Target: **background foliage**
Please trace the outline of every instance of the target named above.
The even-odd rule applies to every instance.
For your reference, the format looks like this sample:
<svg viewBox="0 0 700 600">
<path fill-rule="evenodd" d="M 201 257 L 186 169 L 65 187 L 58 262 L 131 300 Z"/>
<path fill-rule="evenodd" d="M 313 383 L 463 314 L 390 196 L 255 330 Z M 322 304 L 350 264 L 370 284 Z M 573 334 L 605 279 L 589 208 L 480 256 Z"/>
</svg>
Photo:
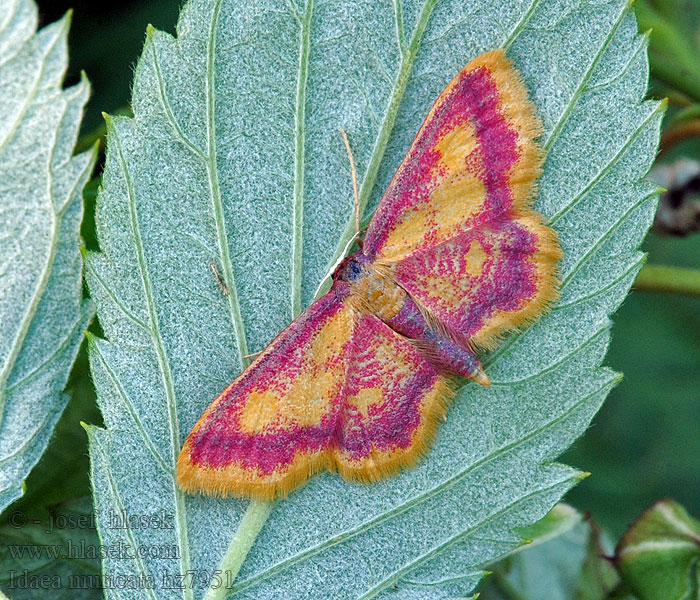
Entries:
<svg viewBox="0 0 700 600">
<path fill-rule="evenodd" d="M 700 302 L 697 298 L 636 292 L 631 295 L 615 316 L 612 342 L 606 363 L 626 378 L 610 395 L 590 430 L 561 460 L 593 473 L 567 496 L 578 509 L 588 511 L 617 538 L 633 519 L 660 497 L 671 495 L 695 515 L 700 514 L 700 471 L 697 467 L 700 447 L 697 425 L 700 420 L 700 385 L 696 371 L 700 362 Z M 75 9 L 70 37 L 71 63 L 67 85 L 77 82 L 81 68 L 88 72 L 94 91 L 83 126 L 83 146 L 102 133 L 101 111 L 116 113 L 127 110 L 133 64 L 140 53 L 147 23 L 173 33 L 180 3 L 172 0 L 154 0 L 147 2 L 96 3 L 85 0 L 81 2 L 39 2 L 43 26 L 58 19 L 70 6 Z M 88 374 L 86 357 L 81 353 L 71 378 L 72 399 L 46 455 L 27 481 L 27 493 L 14 508 L 45 519 L 48 506 L 88 495 L 86 439 L 78 421 L 101 424 Z M 679 84 L 668 77 L 668 64 L 699 65 L 697 2 L 639 1 L 637 6 L 642 28 L 653 25 L 666 36 L 656 44 L 652 34 L 652 73 L 656 78 L 652 93 L 661 96 L 678 91 L 678 110 L 694 105 L 697 95 L 692 86 L 677 91 Z M 652 233 L 644 244 L 650 262 L 700 268 L 700 235 L 672 238 Z M 86 192 L 86 212 L 83 235 L 89 248 L 96 249 L 93 212 L 95 183 Z M 700 159 L 700 145 L 691 137 L 670 150 L 661 160 L 670 160 L 682 153 Z M 682 44 L 668 44 L 669 36 Z"/>
</svg>

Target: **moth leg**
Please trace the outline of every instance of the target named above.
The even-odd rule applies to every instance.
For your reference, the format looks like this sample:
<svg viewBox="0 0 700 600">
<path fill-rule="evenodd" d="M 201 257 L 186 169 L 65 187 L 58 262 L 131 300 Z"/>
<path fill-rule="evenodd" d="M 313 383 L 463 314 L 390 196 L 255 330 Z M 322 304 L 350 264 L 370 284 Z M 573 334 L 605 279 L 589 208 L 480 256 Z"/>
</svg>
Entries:
<svg viewBox="0 0 700 600">
<path fill-rule="evenodd" d="M 360 228 L 360 206 L 358 189 L 356 169 L 352 152 L 346 132 L 341 127 L 340 132 L 344 141 L 348 155 L 350 165 L 351 169 L 353 189 L 354 199 L 355 236 L 359 238 Z"/>
</svg>

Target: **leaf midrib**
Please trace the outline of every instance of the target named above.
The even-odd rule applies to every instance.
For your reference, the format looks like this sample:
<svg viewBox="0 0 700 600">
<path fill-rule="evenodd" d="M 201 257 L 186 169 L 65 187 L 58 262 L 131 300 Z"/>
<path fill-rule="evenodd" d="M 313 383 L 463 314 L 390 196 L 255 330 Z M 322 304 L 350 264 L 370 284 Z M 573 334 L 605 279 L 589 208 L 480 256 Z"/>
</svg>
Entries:
<svg viewBox="0 0 700 600">
<path fill-rule="evenodd" d="M 295 118 L 294 190 L 292 216 L 292 237 L 291 260 L 292 269 L 291 284 L 291 303 L 292 317 L 295 318 L 301 311 L 302 270 L 303 262 L 303 231 L 305 159 L 305 112 L 310 46 L 310 25 L 313 12 L 314 0 L 306 0 L 303 18 L 298 20 L 300 27 L 299 66 L 296 95 Z"/>
<path fill-rule="evenodd" d="M 403 15 L 400 0 L 394 0 L 395 19 L 397 38 L 401 62 L 385 114 L 372 150 L 370 161 L 359 191 L 359 214 L 361 218 L 366 208 L 378 174 L 395 122 L 418 50 L 429 19 L 438 0 L 427 0 L 424 4 L 413 32 L 409 46 L 405 46 L 405 34 L 403 26 Z M 300 37 L 300 70 L 296 99 L 295 126 L 296 143 L 295 150 L 295 179 L 292 278 L 292 303 L 294 317 L 301 310 L 301 260 L 303 224 L 304 135 L 303 130 L 309 43 L 309 26 L 312 12 L 313 0 L 307 0 L 303 21 L 292 5 L 293 13 L 301 28 Z M 330 264 L 335 265 L 343 252 L 348 250 L 354 234 L 354 215 L 349 220 L 337 246 Z M 540 0 L 533 0 L 531 5 L 515 26 L 505 41 L 505 45 L 509 45 L 529 20 Z M 323 281 L 317 291 L 317 296 L 323 286 Z"/>
</svg>

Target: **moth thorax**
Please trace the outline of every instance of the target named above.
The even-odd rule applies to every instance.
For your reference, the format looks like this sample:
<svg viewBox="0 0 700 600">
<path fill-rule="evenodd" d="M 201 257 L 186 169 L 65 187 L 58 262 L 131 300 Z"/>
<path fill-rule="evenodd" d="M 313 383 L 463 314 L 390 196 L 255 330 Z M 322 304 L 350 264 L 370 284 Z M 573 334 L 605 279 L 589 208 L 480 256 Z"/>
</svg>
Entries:
<svg viewBox="0 0 700 600">
<path fill-rule="evenodd" d="M 388 320 L 394 317 L 399 312 L 406 301 L 407 295 L 405 291 L 391 279 L 370 270 L 367 275 L 353 283 L 352 288 L 353 295 L 362 301 L 363 308 L 383 320 Z"/>
</svg>

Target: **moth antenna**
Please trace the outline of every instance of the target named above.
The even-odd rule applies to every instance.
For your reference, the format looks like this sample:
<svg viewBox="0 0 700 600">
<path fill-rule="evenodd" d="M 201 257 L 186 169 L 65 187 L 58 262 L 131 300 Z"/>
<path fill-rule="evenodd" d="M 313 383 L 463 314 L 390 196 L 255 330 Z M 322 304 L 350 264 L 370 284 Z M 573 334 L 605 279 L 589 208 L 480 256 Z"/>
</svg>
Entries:
<svg viewBox="0 0 700 600">
<path fill-rule="evenodd" d="M 355 207 L 354 208 L 355 226 L 356 236 L 360 231 L 360 207 L 358 190 L 356 169 L 352 152 L 347 135 L 344 129 L 340 128 L 340 132 L 344 141 L 348 155 L 350 165 L 351 169 L 353 189 Z"/>
</svg>

